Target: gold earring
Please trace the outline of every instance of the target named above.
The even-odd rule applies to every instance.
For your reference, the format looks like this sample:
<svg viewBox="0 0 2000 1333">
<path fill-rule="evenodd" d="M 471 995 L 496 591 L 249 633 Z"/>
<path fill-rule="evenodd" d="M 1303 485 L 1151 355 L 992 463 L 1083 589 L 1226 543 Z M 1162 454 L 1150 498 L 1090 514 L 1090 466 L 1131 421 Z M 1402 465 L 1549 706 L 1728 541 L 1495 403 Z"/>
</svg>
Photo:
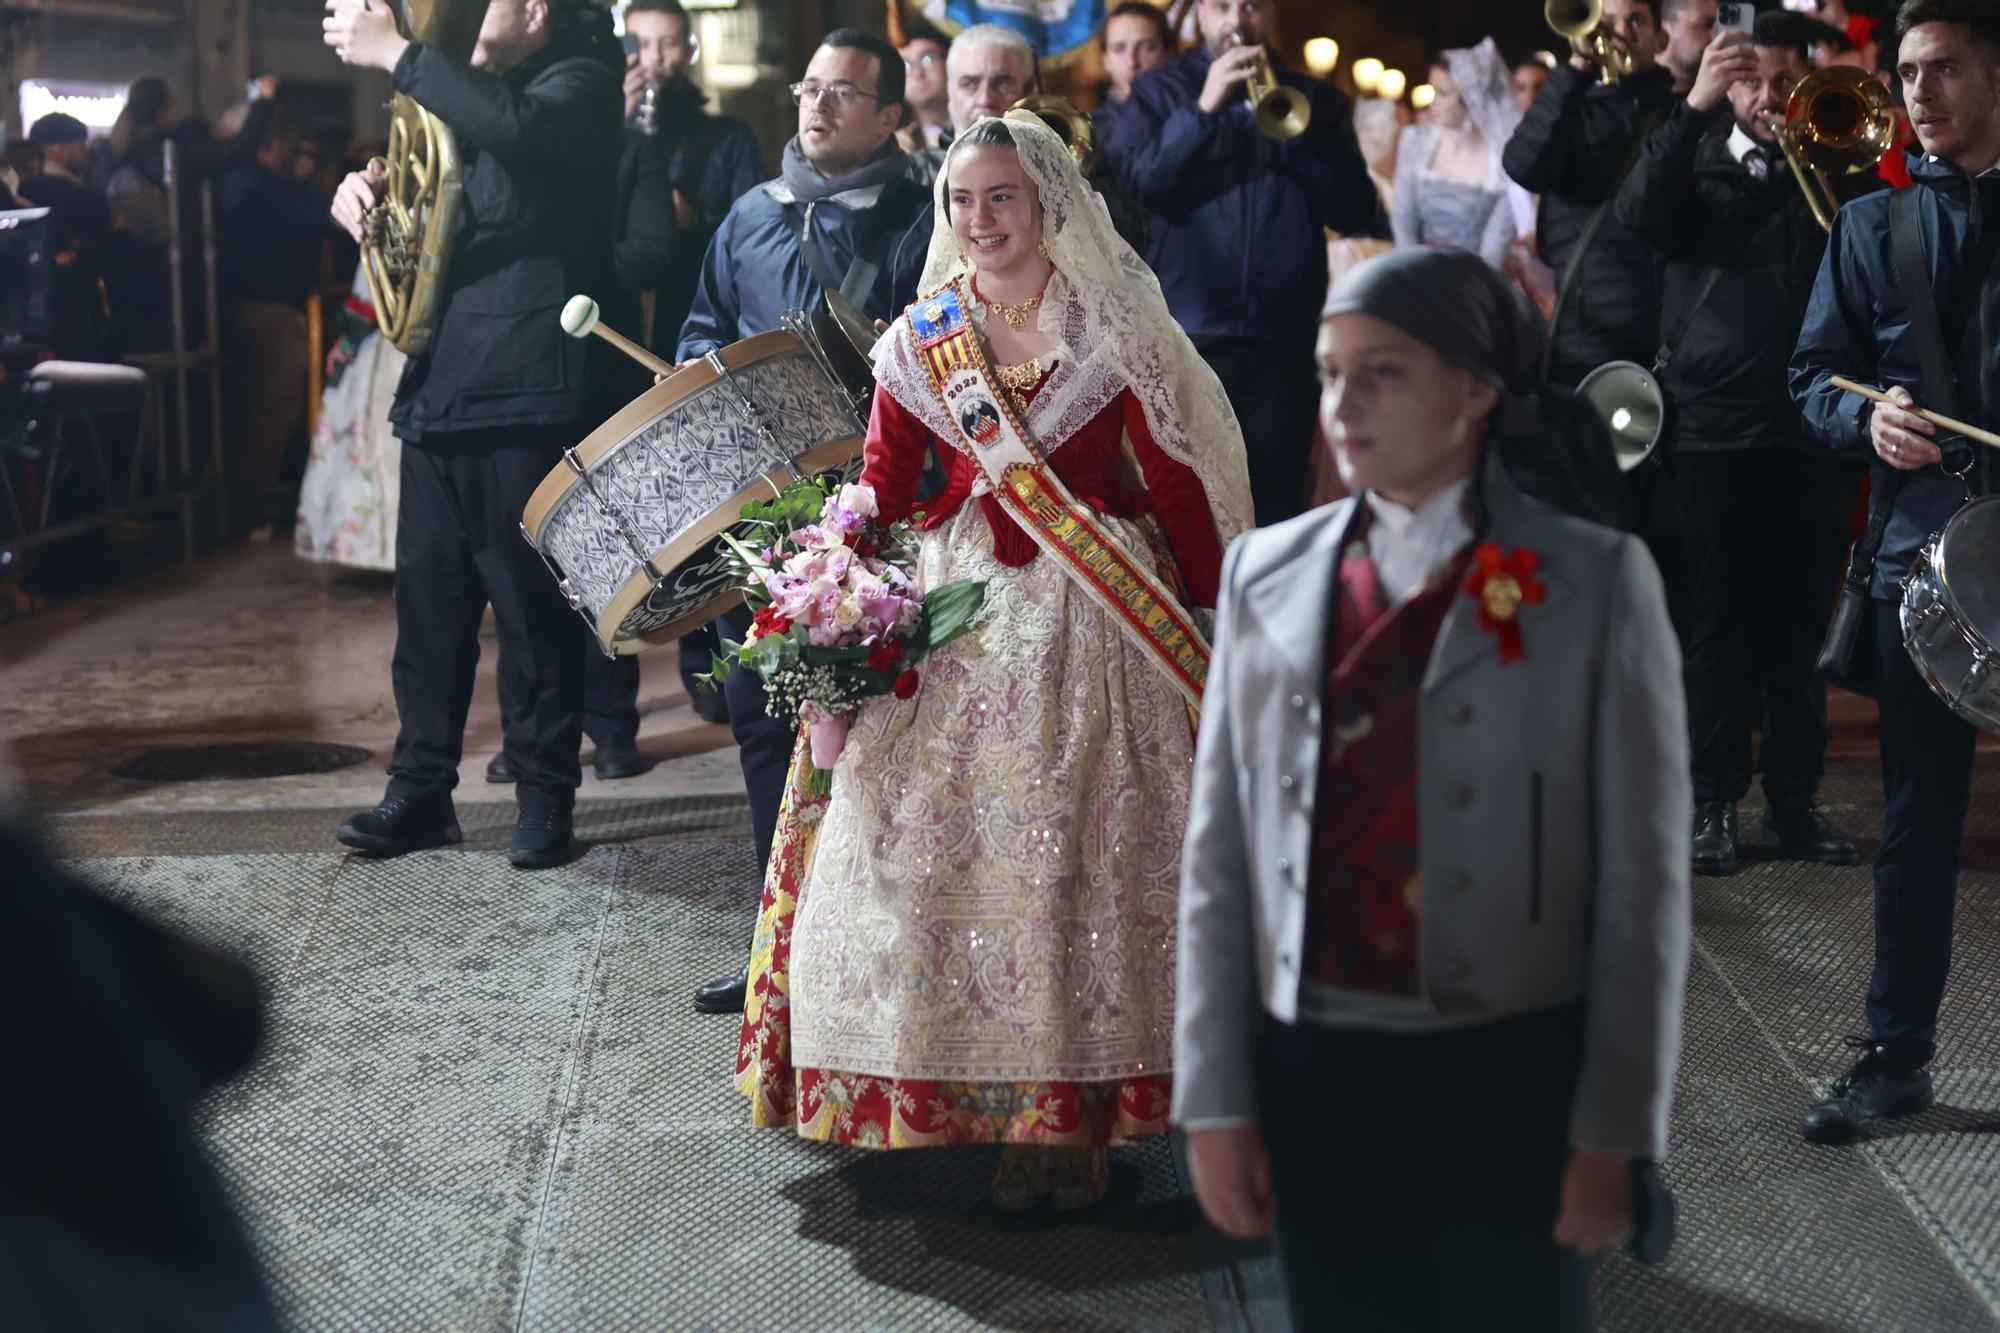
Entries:
<svg viewBox="0 0 2000 1333">
<path fill-rule="evenodd" d="M 1038 239 L 1037 248 L 1040 255 L 1045 259 L 1053 263 L 1053 257 L 1047 246 L 1046 238 Z"/>
</svg>

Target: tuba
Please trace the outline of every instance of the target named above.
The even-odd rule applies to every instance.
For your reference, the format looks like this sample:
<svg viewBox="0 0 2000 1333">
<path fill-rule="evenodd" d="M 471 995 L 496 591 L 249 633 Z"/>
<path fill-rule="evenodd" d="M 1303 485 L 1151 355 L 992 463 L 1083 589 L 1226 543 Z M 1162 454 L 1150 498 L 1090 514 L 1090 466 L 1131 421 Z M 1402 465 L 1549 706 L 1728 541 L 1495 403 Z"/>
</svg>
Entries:
<svg viewBox="0 0 2000 1333">
<path fill-rule="evenodd" d="M 411 357 L 423 354 L 436 330 L 443 303 L 444 285 L 462 192 L 460 156 L 453 130 L 409 97 L 395 94 L 386 155 L 371 160 L 387 173 L 383 194 L 365 216 L 362 261 L 382 334 Z M 398 31 L 409 40 L 424 42 L 450 59 L 470 60 L 487 5 L 486 0 L 395 0 Z"/>
<path fill-rule="evenodd" d="M 1896 119 L 1891 95 L 1874 77 L 1856 65 L 1826 67 L 1806 77 L 1792 91 L 1778 143 L 1819 224 L 1829 232 L 1840 201 L 1829 178 L 1873 169 L 1890 149 L 1896 134 Z"/>
<path fill-rule="evenodd" d="M 1614 85 L 1633 72 L 1633 54 L 1626 39 L 1602 27 L 1602 0 L 1545 0 L 1544 16 L 1547 26 L 1557 34 L 1568 39 L 1573 49 L 1598 65 L 1601 82 Z"/>
<path fill-rule="evenodd" d="M 1303 93 L 1278 81 L 1267 60 L 1260 60 L 1246 85 L 1246 94 L 1252 105 L 1255 126 L 1265 137 L 1281 142 L 1297 138 L 1309 127 L 1311 116 L 1310 105 Z M 1234 32 L 1234 46 L 1257 44 L 1256 34 L 1247 27 Z"/>
<path fill-rule="evenodd" d="M 1088 179 L 1098 162 L 1099 152 L 1091 119 L 1066 99 L 1055 95 L 1037 94 L 1023 99 L 1008 107 L 1009 111 L 1026 111 L 1043 120 L 1070 152 L 1081 174 Z"/>
</svg>

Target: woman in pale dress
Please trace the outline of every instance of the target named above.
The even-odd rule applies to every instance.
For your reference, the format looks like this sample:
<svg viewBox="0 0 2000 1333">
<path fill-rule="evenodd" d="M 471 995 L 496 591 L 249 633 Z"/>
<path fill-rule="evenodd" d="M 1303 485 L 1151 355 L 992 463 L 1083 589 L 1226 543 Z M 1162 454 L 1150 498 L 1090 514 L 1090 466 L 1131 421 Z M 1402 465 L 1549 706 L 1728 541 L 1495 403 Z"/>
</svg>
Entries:
<svg viewBox="0 0 2000 1333">
<path fill-rule="evenodd" d="M 340 318 L 342 337 L 328 355 L 327 381 L 302 483 L 294 537 L 296 554 L 303 559 L 368 570 L 393 571 L 400 475 L 400 443 L 390 430 L 388 416 L 406 358 L 377 328 L 364 274 L 357 270 L 354 287 Z"/>
<path fill-rule="evenodd" d="M 1440 244 L 1468 250 L 1500 269 L 1513 239 L 1534 230 L 1533 208 L 1528 196 L 1504 176 L 1500 156 L 1520 119 L 1507 68 L 1489 38 L 1476 47 L 1446 51 L 1429 75 L 1436 93 L 1427 122 L 1403 129 L 1398 149 L 1391 222 L 1397 245 Z"/>
<path fill-rule="evenodd" d="M 948 481 L 927 503 L 916 576 L 924 588 L 967 577 L 987 582 L 986 607 L 975 630 L 924 661 L 913 700 L 878 699 L 859 711 L 822 804 L 790 791 L 755 941 L 738 1080 L 760 1125 L 792 1125 L 804 1136 L 880 1148 L 1004 1143 L 993 1199 L 1004 1209 L 1087 1206 L 1104 1194 L 1107 1147 L 1164 1131 L 1171 1044 L 1178 848 L 1192 762 L 1193 714 L 1165 670 L 1000 503 L 934 389 L 906 314 L 881 339 L 864 475 L 888 520 L 911 513 L 926 451 L 937 449 Z M 1084 507 L 1195 608 L 1213 604 L 1224 544 L 1251 522 L 1243 439 L 1219 384 L 1169 316 L 1156 279 L 1118 235 L 1061 143 L 1036 117 L 1017 113 L 982 121 L 955 142 L 937 183 L 937 226 L 916 312 L 950 284 L 1030 441 Z"/>
</svg>

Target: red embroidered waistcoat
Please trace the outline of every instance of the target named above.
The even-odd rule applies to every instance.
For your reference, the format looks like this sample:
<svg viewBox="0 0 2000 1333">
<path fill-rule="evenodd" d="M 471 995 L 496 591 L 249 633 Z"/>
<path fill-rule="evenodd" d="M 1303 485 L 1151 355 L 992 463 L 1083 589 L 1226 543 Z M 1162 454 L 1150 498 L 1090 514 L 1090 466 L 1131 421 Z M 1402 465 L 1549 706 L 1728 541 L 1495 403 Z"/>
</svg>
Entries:
<svg viewBox="0 0 2000 1333">
<path fill-rule="evenodd" d="M 1328 625 L 1321 756 L 1317 780 L 1302 978 L 1309 983 L 1343 989 L 1411 996 L 1419 994 L 1418 940 L 1421 909 L 1418 817 L 1420 692 L 1432 649 L 1463 576 L 1467 555 L 1461 551 L 1439 577 L 1399 608 L 1389 606 L 1366 543 L 1370 512 L 1363 500 L 1343 544 Z"/>
</svg>

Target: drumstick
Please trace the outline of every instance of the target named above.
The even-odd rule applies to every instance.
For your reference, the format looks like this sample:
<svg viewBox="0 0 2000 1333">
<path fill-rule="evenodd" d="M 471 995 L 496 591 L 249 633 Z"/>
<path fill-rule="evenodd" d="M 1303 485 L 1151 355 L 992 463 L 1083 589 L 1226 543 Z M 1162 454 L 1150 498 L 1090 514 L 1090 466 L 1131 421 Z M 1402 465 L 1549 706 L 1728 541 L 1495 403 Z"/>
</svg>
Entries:
<svg viewBox="0 0 2000 1333">
<path fill-rule="evenodd" d="M 561 313 L 560 321 L 565 332 L 576 339 L 594 334 L 606 340 L 660 377 L 672 376 L 679 367 L 661 359 L 646 349 L 601 323 L 598 303 L 586 295 L 578 294 L 569 300 Z"/>
<path fill-rule="evenodd" d="M 1883 392 L 1838 376 L 1831 376 L 1829 381 L 1837 387 L 1860 395 L 1873 401 L 1908 411 L 1932 423 L 1996 448 L 2000 448 L 2000 436 L 1951 417 L 1920 407 L 1904 408 Z"/>
</svg>

